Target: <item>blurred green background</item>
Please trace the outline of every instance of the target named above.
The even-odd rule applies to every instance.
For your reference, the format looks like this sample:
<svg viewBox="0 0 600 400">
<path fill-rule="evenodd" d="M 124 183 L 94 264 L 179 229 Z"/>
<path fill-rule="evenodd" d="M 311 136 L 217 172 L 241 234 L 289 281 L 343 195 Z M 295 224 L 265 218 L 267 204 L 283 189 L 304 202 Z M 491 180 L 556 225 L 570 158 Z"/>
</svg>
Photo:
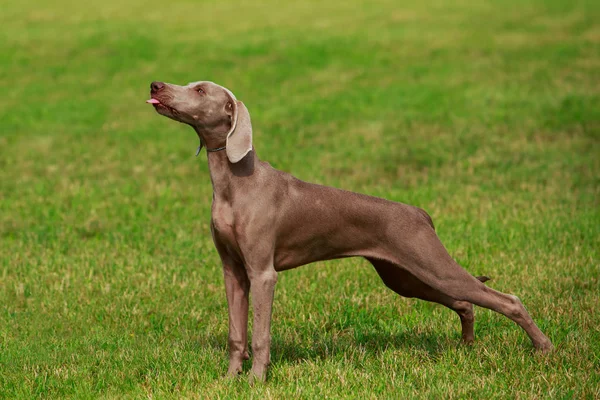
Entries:
<svg viewBox="0 0 600 400">
<path fill-rule="evenodd" d="M 1 3 L 0 25 L 0 398 L 223 398 L 227 397 L 500 398 L 600 398 L 599 234 L 600 112 L 600 3 L 591 1 L 331 1 L 277 2 L 115 1 L 89 2 L 33 0 Z M 493 276 L 490 287 L 518 295 L 558 349 L 547 357 L 535 355 L 525 334 L 504 316 L 476 308 L 476 343 L 471 349 L 459 345 L 460 322 L 453 312 L 436 305 L 399 297 L 385 288 L 369 265 L 360 259 L 326 262 L 280 274 L 275 297 L 271 372 L 268 384 L 250 388 L 244 376 L 234 382 L 223 379 L 227 361 L 227 311 L 221 268 L 209 231 L 211 188 L 204 153 L 194 159 L 198 139 L 192 129 L 156 115 L 145 101 L 153 79 L 181 84 L 209 79 L 232 90 L 250 108 L 258 157 L 302 179 L 408 203 L 427 209 L 450 253 L 471 273 Z"/>
</svg>

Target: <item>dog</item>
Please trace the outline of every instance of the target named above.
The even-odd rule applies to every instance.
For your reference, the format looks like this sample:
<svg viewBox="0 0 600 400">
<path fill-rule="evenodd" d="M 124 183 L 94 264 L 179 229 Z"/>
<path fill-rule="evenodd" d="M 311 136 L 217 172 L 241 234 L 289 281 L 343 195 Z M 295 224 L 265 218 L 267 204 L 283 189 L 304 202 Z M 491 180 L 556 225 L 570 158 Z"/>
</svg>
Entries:
<svg viewBox="0 0 600 400">
<path fill-rule="evenodd" d="M 215 246 L 222 262 L 229 313 L 229 366 L 227 374 L 232 376 L 241 373 L 243 360 L 249 359 L 247 333 L 249 295 L 252 295 L 254 316 L 252 344 L 253 357 L 250 380 L 265 381 L 270 360 L 270 328 L 274 291 L 279 272 L 317 261 L 358 256 L 366 258 L 374 267 L 386 286 L 401 295 L 439 303 L 455 311 L 460 317 L 463 341 L 469 343 L 474 340 L 473 327 L 474 323 L 473 304 L 499 312 L 512 320 L 525 330 L 536 349 L 546 353 L 553 348 L 551 341 L 540 331 L 518 298 L 492 289 L 483 284 L 488 278 L 472 276 L 451 258 L 436 234 L 432 220 L 424 210 L 413 206 L 325 186 L 304 182 L 261 161 L 253 147 L 250 115 L 246 107 L 230 90 L 209 81 L 199 81 L 184 86 L 152 81 L 149 101 L 159 114 L 190 126 L 197 132 L 200 142 L 196 156 L 205 146 L 213 189 L 211 230 Z"/>
</svg>

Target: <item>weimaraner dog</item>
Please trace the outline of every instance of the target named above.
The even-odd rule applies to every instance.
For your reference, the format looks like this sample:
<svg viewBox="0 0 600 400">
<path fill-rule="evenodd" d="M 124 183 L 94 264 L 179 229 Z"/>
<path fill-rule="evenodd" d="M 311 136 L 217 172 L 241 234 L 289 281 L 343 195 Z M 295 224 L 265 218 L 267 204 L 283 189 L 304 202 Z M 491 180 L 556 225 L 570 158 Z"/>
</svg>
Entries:
<svg viewBox="0 0 600 400">
<path fill-rule="evenodd" d="M 259 160 L 252 143 L 252 128 L 248 109 L 227 89 L 209 81 L 199 81 L 184 86 L 152 81 L 150 102 L 158 113 L 194 128 L 200 140 L 198 151 L 206 147 L 213 192 L 211 228 L 213 239 L 223 266 L 229 314 L 229 376 L 241 373 L 243 360 L 249 359 L 247 336 L 249 293 L 253 299 L 254 320 L 252 340 L 253 360 L 250 379 L 265 381 L 270 358 L 270 325 L 275 286 L 279 272 L 317 261 L 356 256 L 362 256 L 372 264 L 386 286 L 401 295 L 439 303 L 455 311 L 460 317 L 463 341 L 468 343 L 474 340 L 473 327 L 474 323 L 473 304 L 491 309 L 511 319 L 526 331 L 536 349 L 545 352 L 552 350 L 551 341 L 541 332 L 517 297 L 499 292 L 484 285 L 486 277 L 474 277 L 453 260 L 437 236 L 431 219 L 425 211 L 417 207 L 302 181 Z"/>
</svg>

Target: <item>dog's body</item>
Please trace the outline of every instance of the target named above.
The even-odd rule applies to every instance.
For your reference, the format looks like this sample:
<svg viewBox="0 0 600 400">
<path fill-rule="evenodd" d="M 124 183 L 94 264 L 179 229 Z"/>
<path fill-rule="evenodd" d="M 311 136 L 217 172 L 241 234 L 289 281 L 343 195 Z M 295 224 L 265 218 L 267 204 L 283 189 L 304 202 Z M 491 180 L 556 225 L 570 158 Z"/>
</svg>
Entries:
<svg viewBox="0 0 600 400">
<path fill-rule="evenodd" d="M 486 277 L 475 278 L 458 265 L 449 255 L 437 237 L 430 217 L 421 209 L 400 203 L 301 181 L 259 160 L 252 146 L 252 130 L 249 115 L 244 105 L 228 90 L 210 82 L 198 82 L 184 86 L 154 82 L 151 86 L 151 101 L 159 113 L 194 127 L 203 145 L 207 146 L 209 168 L 214 191 L 211 228 L 215 244 L 223 264 L 229 312 L 229 345 L 230 357 L 229 374 L 239 374 L 244 359 L 248 359 L 247 340 L 248 294 L 253 296 L 254 318 L 252 345 L 253 353 L 252 377 L 265 380 L 270 357 L 270 322 L 274 290 L 278 272 L 316 261 L 361 255 L 371 262 L 386 285 L 398 294 L 440 303 L 456 311 L 461 319 L 463 341 L 473 342 L 473 303 L 488 308 L 510 317 L 527 332 L 536 348 L 546 352 L 552 348 L 551 342 L 537 327 L 517 297 L 498 292 L 485 286 Z"/>
<path fill-rule="evenodd" d="M 420 228 L 429 231 L 433 229 L 429 216 L 419 208 L 378 198 L 305 182 L 285 173 L 272 168 L 269 164 L 259 161 L 255 153 L 251 151 L 241 163 L 255 164 L 247 169 L 253 169 L 253 173 L 239 177 L 233 174 L 225 180 L 228 184 L 224 190 L 217 190 L 219 183 L 215 183 L 215 193 L 212 214 L 212 226 L 215 240 L 229 246 L 228 251 L 240 261 L 244 260 L 246 253 L 244 247 L 267 246 L 264 250 L 272 258 L 271 263 L 277 272 L 317 261 L 344 257 L 359 256 L 390 259 L 407 257 L 411 249 L 404 251 L 401 245 L 420 244 L 407 239 Z M 395 231 L 396 243 L 391 243 L 386 239 L 391 231 Z M 209 158 L 217 158 L 217 163 L 226 162 L 218 159 L 220 155 L 209 153 Z"/>
</svg>

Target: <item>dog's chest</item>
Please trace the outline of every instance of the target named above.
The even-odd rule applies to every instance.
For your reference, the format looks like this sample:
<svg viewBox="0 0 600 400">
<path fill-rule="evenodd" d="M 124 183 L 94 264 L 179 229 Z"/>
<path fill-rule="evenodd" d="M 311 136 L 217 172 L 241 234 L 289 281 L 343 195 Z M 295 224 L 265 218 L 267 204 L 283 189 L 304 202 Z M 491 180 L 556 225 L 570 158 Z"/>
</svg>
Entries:
<svg viewBox="0 0 600 400">
<path fill-rule="evenodd" d="M 230 244 L 236 243 L 234 231 L 234 217 L 232 207 L 226 202 L 214 202 L 212 208 L 212 222 L 215 235 L 221 241 Z"/>
</svg>

